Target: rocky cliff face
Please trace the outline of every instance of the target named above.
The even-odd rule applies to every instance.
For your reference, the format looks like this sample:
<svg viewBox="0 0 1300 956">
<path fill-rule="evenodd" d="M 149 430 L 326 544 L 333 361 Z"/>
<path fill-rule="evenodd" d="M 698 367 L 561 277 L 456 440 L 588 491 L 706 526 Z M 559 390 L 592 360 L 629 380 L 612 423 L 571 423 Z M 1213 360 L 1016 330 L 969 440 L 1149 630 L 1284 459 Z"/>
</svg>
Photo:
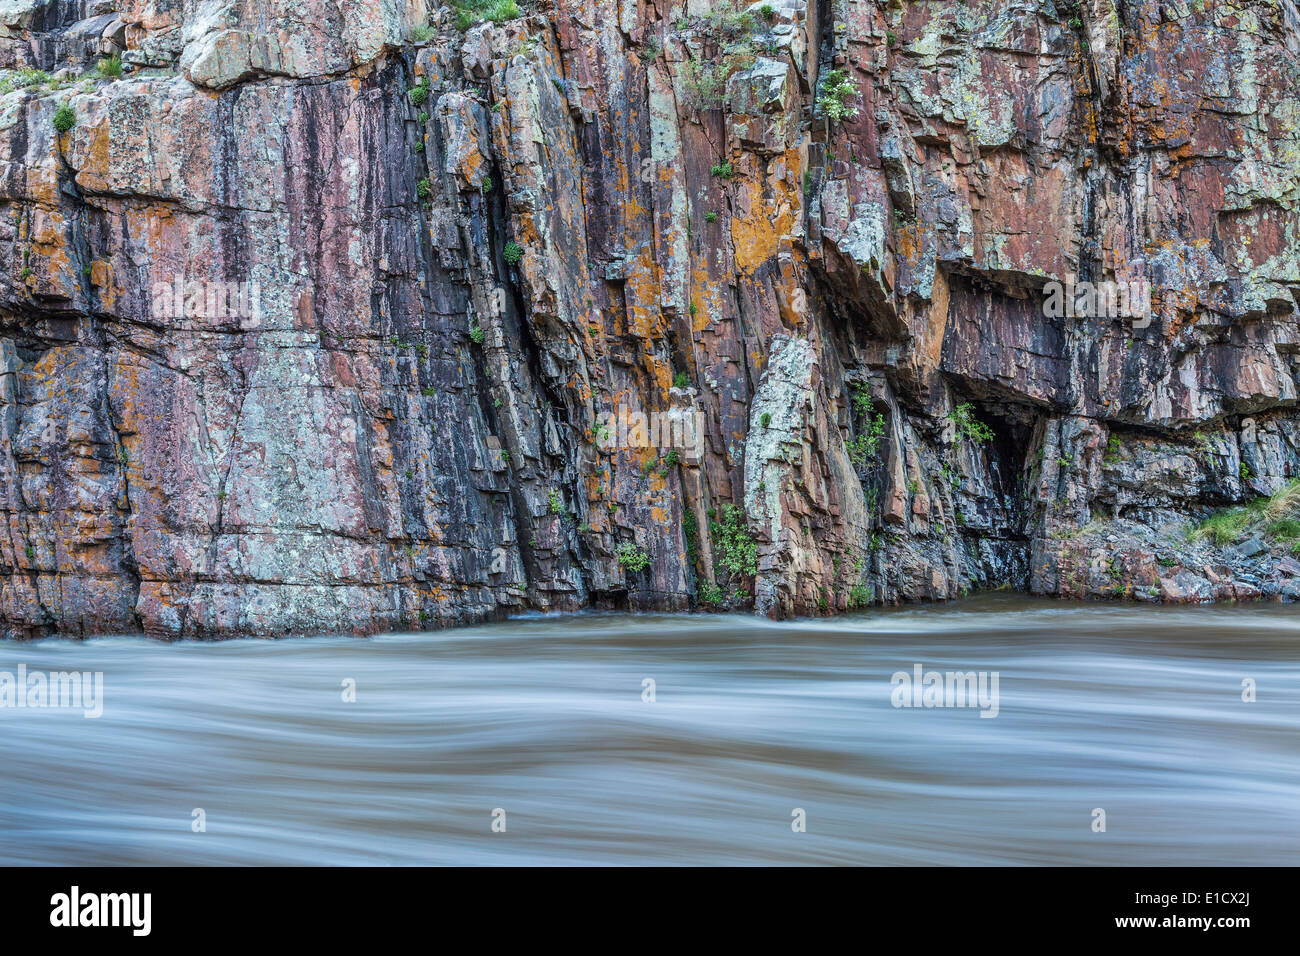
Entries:
<svg viewBox="0 0 1300 956">
<path fill-rule="evenodd" d="M 1011 587 L 1045 594 L 1195 600 L 1300 595 L 1300 567 L 1274 535 L 1223 544 L 1185 534 L 1215 509 L 1282 492 L 1299 472 L 1300 17 L 1292 0 L 882 0 L 780 0 L 733 9 L 720 0 L 544 0 L 515 14 L 508 0 L 432 11 L 418 0 L 3 0 L 0 12 L 0 492 L 0 619 L 8 636 L 130 631 L 185 638 L 403 629 L 470 622 L 529 609 L 738 607 L 772 615 L 832 613 L 865 603 L 947 599 L 976 588 Z M 1063 314 L 1050 303 L 1063 283 L 1150 283 L 1150 313 Z"/>
</svg>

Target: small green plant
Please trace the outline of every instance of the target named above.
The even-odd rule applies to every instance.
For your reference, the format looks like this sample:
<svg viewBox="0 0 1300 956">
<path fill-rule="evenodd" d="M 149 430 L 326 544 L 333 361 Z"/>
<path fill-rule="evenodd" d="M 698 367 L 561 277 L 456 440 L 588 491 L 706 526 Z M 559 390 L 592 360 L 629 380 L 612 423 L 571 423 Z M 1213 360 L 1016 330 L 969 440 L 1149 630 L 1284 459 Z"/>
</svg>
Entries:
<svg viewBox="0 0 1300 956">
<path fill-rule="evenodd" d="M 683 513 L 682 520 L 683 536 L 686 546 L 689 565 L 694 568 L 698 554 L 698 527 L 695 513 L 687 507 Z"/>
<path fill-rule="evenodd" d="M 548 493 L 548 498 L 549 512 L 552 514 L 562 514 L 564 511 L 563 501 L 561 496 L 557 491 L 553 490 Z"/>
<path fill-rule="evenodd" d="M 502 23 L 521 18 L 522 12 L 514 0 L 456 0 L 452 4 L 456 12 L 455 21 L 456 28 L 463 32 L 484 21 Z"/>
<path fill-rule="evenodd" d="M 693 302 L 688 305 L 688 312 L 691 316 L 695 316 L 698 312 L 697 306 Z"/>
<path fill-rule="evenodd" d="M 770 426 L 772 419 L 771 413 L 767 412 L 763 412 L 760 416 L 760 423 L 761 427 L 766 428 Z"/>
<path fill-rule="evenodd" d="M 690 380 L 687 372 L 683 371 L 675 374 L 672 385 L 673 383 L 673 388 L 684 389 L 689 387 Z"/>
<path fill-rule="evenodd" d="M 729 582 L 734 584 L 740 579 L 752 577 L 757 574 L 757 546 L 748 527 L 745 512 L 739 507 L 729 504 L 723 506 L 717 519 L 710 522 L 710 532 L 714 547 L 716 570 L 723 570 L 726 574 Z"/>
<path fill-rule="evenodd" d="M 428 98 L 431 88 L 430 78 L 427 75 L 421 78 L 420 82 L 409 91 L 409 97 L 413 105 L 417 107 L 422 106 Z"/>
<path fill-rule="evenodd" d="M 435 34 L 434 28 L 428 24 L 423 24 L 412 27 L 411 36 L 414 43 L 425 43 L 432 39 Z"/>
<path fill-rule="evenodd" d="M 888 31 L 886 35 L 887 40 L 887 44 L 891 49 L 897 45 L 897 35 L 892 31 Z"/>
<path fill-rule="evenodd" d="M 718 217 L 716 212 L 712 211 L 707 211 L 705 214 L 705 221 L 711 223 L 716 221 Z"/>
<path fill-rule="evenodd" d="M 710 173 L 712 177 L 726 180 L 734 177 L 734 171 L 731 162 L 727 162 L 716 164 L 711 168 Z"/>
<path fill-rule="evenodd" d="M 494 187 L 494 180 L 489 176 L 484 176 L 481 185 L 481 192 L 485 194 L 490 193 Z"/>
<path fill-rule="evenodd" d="M 912 478 L 907 481 L 907 488 L 910 494 L 915 495 L 919 494 L 921 488 L 919 479 Z"/>
<path fill-rule="evenodd" d="M 847 101 L 850 97 L 857 95 L 858 90 L 844 70 L 832 70 L 827 72 L 822 88 L 822 92 L 817 101 L 817 109 L 833 124 L 858 115 L 857 107 L 849 105 Z"/>
<path fill-rule="evenodd" d="M 883 413 L 877 413 L 873 416 L 868 413 L 865 429 L 846 445 L 851 460 L 855 466 L 863 466 L 876 459 L 885 433 L 885 421 Z"/>
<path fill-rule="evenodd" d="M 1239 466 L 1239 473 L 1241 480 L 1250 480 L 1252 476 L 1251 468 L 1245 462 L 1241 462 Z"/>
<path fill-rule="evenodd" d="M 710 606 L 717 607 L 725 605 L 727 595 L 724 589 L 716 584 L 706 581 L 700 581 L 697 595 L 699 603 Z"/>
<path fill-rule="evenodd" d="M 607 441 L 609 439 L 611 432 L 609 427 L 603 423 L 599 423 L 593 427 L 593 432 L 598 441 L 603 442 Z"/>
<path fill-rule="evenodd" d="M 511 265 L 516 265 L 523 259 L 523 250 L 514 240 L 506 243 L 502 253 L 504 261 Z"/>
<path fill-rule="evenodd" d="M 873 591 L 871 587 L 865 584 L 854 584 L 849 590 L 848 605 L 850 609 L 858 608 L 866 606 L 870 604 L 874 597 Z"/>
<path fill-rule="evenodd" d="M 680 455 L 676 449 L 671 449 L 664 457 L 662 462 L 661 473 L 666 474 L 668 470 L 679 465 L 681 461 Z"/>
<path fill-rule="evenodd" d="M 976 443 L 982 443 L 992 440 L 995 436 L 991 428 L 978 420 L 975 416 L 974 407 L 972 403 L 967 402 L 957 405 L 947 417 L 954 427 L 958 436 L 962 439 Z"/>
<path fill-rule="evenodd" d="M 1115 436 L 1111 436 L 1108 441 L 1103 459 L 1103 463 L 1112 464 L 1120 462 L 1120 455 L 1121 443 L 1119 438 Z"/>
<path fill-rule="evenodd" d="M 32 270 L 30 266 L 24 265 L 20 271 L 20 278 L 25 280 L 32 274 Z"/>
<path fill-rule="evenodd" d="M 59 133 L 66 133 L 76 125 L 76 114 L 72 107 L 67 103 L 63 103 L 57 109 L 53 117 L 52 122 L 54 129 Z"/>
<path fill-rule="evenodd" d="M 497 409 L 501 408 L 503 403 L 501 397 L 494 397 L 492 403 L 494 408 Z"/>
<path fill-rule="evenodd" d="M 29 544 L 25 548 L 25 554 L 28 560 L 30 561 L 35 559 L 36 552 L 33 546 Z"/>
<path fill-rule="evenodd" d="M 423 141 L 417 141 L 413 148 L 415 152 L 420 153 L 424 152 L 425 148 L 425 145 Z"/>
<path fill-rule="evenodd" d="M 423 199 L 427 197 L 431 190 L 431 184 L 429 179 L 426 177 L 421 179 L 417 183 L 417 194 L 419 198 Z"/>
<path fill-rule="evenodd" d="M 688 105 L 697 112 L 720 108 L 726 99 L 727 80 L 737 72 L 750 68 L 756 60 L 757 50 L 752 34 L 752 19 L 744 14 L 733 14 L 731 18 L 715 36 L 718 47 L 716 55 L 701 60 L 691 59 L 685 65 L 683 71 L 683 85 Z"/>
<path fill-rule="evenodd" d="M 484 330 L 476 323 L 470 327 L 469 332 L 470 339 L 477 345 L 481 345 L 483 343 L 485 335 Z"/>
<path fill-rule="evenodd" d="M 99 59 L 97 63 L 97 70 L 101 77 L 108 78 L 114 78 L 121 77 L 123 73 L 123 67 L 121 59 L 118 54 L 114 54 L 106 58 Z"/>
<path fill-rule="evenodd" d="M 645 569 L 649 564 L 649 555 L 644 549 L 631 542 L 626 542 L 618 546 L 616 550 L 617 561 L 624 570 L 635 574 Z"/>
<path fill-rule="evenodd" d="M 759 8 L 758 11 L 759 16 L 766 20 L 771 20 L 775 18 L 776 12 L 772 5 L 764 2 Z"/>
<path fill-rule="evenodd" d="M 859 414 L 868 414 L 872 410 L 873 406 L 869 387 L 864 383 L 854 383 L 852 390 L 851 402 L 854 408 Z"/>
</svg>

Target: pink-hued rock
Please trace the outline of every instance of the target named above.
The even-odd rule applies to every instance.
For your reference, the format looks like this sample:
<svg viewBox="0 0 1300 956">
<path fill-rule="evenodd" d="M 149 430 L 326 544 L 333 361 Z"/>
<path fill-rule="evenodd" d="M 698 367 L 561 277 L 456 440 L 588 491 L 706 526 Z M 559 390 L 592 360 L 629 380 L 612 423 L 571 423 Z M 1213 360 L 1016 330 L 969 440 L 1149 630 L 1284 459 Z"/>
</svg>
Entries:
<svg viewBox="0 0 1300 956">
<path fill-rule="evenodd" d="M 1281 539 L 1243 550 L 1184 533 L 1214 510 L 1284 491 L 1300 470 L 1300 42 L 1292 3 L 1166 4 L 1089 0 L 1067 14 L 1037 0 L 907 3 L 782 0 L 749 6 L 749 19 L 707 15 L 723 3 L 548 0 L 520 19 L 458 30 L 452 14 L 420 0 L 191 0 L 18 0 L 0 18 L 0 341 L 0 621 L 9 636 L 136 631 L 176 638 L 414 629 L 484 620 L 527 609 L 740 607 L 775 616 L 829 613 L 872 602 L 949 599 L 977 588 L 1009 586 L 1045 594 L 1184 602 L 1300 597 Z M 1054 314 L 1054 284 L 1149 279 L 1149 315 Z M 95 61 L 120 52 L 123 78 L 99 77 Z M 53 117 L 66 102 L 76 125 L 59 134 Z"/>
</svg>

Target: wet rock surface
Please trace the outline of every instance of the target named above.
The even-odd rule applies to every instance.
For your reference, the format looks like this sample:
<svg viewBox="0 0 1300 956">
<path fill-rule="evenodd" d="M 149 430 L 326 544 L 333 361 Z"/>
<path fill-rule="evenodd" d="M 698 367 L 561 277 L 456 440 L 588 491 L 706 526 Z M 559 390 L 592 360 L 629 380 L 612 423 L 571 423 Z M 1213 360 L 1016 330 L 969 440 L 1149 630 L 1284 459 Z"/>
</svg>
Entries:
<svg viewBox="0 0 1300 956">
<path fill-rule="evenodd" d="M 0 620 L 8 637 L 136 631 L 172 638 L 374 631 L 464 624 L 528 610 L 744 608 L 775 616 L 833 613 L 870 603 L 947 599 L 981 587 L 1169 602 L 1296 598 L 1300 566 L 1285 542 L 1260 531 L 1221 544 L 1186 532 L 1215 511 L 1281 492 L 1300 471 L 1297 365 L 1300 360 L 1300 19 L 1291 0 L 1231 3 L 1016 0 L 917 3 L 780 0 L 724 17 L 709 2 L 539 2 L 514 19 L 459 28 L 455 11 L 402 0 L 256 3 L 14 0 L 0 17 L 0 483 Z M 1053 314 L 1054 284 L 1150 281 L 1149 314 Z M 99 75 L 97 61 L 117 54 L 123 76 Z"/>
</svg>

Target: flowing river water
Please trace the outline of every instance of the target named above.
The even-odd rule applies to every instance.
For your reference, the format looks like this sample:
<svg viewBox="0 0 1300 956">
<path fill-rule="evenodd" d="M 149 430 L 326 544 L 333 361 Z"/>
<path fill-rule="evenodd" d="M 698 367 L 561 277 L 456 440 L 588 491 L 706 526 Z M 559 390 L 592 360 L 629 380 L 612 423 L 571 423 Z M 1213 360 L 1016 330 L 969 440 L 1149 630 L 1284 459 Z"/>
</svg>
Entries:
<svg viewBox="0 0 1300 956">
<path fill-rule="evenodd" d="M 165 644 L 138 637 L 0 644 L 0 672 L 103 672 L 102 717 L 84 718 L 82 710 L 0 707 L 0 863 L 125 864 L 1300 864 L 1300 611 L 1282 606 L 1181 608 L 1064 603 L 995 594 L 938 606 L 875 610 L 842 618 L 776 623 L 741 616 L 585 615 L 530 618 L 443 632 L 358 638 Z M 931 707 L 891 678 L 927 671 L 985 675 L 984 705 Z"/>
</svg>

